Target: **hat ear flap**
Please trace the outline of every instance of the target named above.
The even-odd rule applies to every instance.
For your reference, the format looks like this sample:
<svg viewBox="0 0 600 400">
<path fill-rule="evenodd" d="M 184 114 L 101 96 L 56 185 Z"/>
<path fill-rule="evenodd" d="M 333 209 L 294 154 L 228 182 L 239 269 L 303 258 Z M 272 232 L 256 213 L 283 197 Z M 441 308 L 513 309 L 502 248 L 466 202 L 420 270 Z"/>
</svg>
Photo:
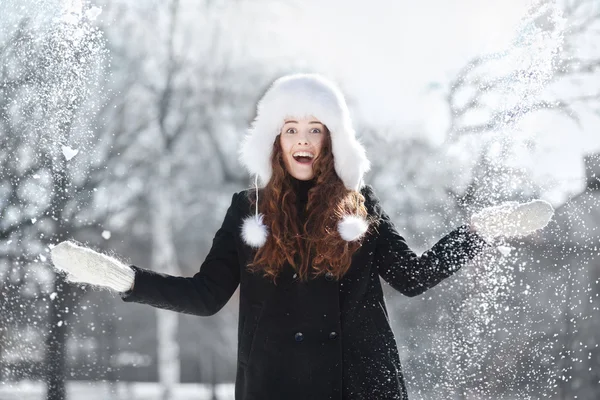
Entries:
<svg viewBox="0 0 600 400">
<path fill-rule="evenodd" d="M 358 240 L 364 236 L 368 229 L 369 225 L 367 221 L 362 217 L 355 215 L 345 215 L 338 223 L 338 231 L 341 237 L 346 241 L 350 242 Z"/>
<path fill-rule="evenodd" d="M 263 214 L 258 214 L 246 217 L 243 221 L 242 228 L 242 238 L 245 243 L 250 246 L 255 248 L 259 248 L 263 246 L 266 242 L 268 234 L 268 229 L 263 222 L 264 217 Z"/>
</svg>

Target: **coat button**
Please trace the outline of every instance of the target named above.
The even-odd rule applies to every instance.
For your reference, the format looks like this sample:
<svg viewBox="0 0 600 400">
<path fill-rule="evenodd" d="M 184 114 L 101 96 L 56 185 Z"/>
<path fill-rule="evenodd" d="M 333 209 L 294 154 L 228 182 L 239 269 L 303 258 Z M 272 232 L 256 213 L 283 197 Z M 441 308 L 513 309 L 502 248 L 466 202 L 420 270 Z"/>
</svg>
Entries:
<svg viewBox="0 0 600 400">
<path fill-rule="evenodd" d="M 303 333 L 301 332 L 297 332 L 294 337 L 296 342 L 302 342 L 304 338 Z"/>
<path fill-rule="evenodd" d="M 328 281 L 332 281 L 334 278 L 334 276 L 332 272 L 327 272 L 325 275 L 325 279 Z"/>
<path fill-rule="evenodd" d="M 336 339 L 338 337 L 338 333 L 334 331 L 333 331 L 329 333 L 329 339 L 332 340 Z"/>
</svg>

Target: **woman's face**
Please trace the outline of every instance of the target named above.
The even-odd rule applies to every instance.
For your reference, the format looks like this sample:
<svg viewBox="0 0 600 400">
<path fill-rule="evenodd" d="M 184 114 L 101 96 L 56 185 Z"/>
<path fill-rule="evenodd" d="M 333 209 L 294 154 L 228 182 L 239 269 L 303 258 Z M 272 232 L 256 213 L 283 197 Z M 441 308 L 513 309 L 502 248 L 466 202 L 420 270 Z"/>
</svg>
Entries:
<svg viewBox="0 0 600 400">
<path fill-rule="evenodd" d="M 314 177 L 313 166 L 314 159 L 320 154 L 327 132 L 325 126 L 315 118 L 308 118 L 306 119 L 286 119 L 280 133 L 280 145 L 282 149 L 282 155 L 287 172 L 295 178 L 299 180 L 309 180 Z"/>
</svg>

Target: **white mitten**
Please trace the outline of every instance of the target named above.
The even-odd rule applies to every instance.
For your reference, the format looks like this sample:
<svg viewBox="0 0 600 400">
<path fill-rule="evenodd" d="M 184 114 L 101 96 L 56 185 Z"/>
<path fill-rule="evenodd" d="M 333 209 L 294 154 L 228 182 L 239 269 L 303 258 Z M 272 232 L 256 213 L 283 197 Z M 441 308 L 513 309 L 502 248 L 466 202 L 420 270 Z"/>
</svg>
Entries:
<svg viewBox="0 0 600 400">
<path fill-rule="evenodd" d="M 471 217 L 471 227 L 479 234 L 485 238 L 489 239 L 500 236 L 509 237 L 515 237 L 528 235 L 546 226 L 553 216 L 554 210 L 551 204 L 543 200 L 535 200 L 527 203 L 507 202 L 497 206 L 489 207 L 483 209 Z"/>
<path fill-rule="evenodd" d="M 84 247 L 79 246 L 71 242 L 66 241 L 59 244 L 51 249 L 51 256 L 54 266 L 59 270 L 67 273 L 67 280 L 71 282 L 79 282 L 109 288 L 119 292 L 125 292 L 131 289 L 133 285 L 135 273 L 130 267 L 125 265 L 113 258 Z"/>
</svg>

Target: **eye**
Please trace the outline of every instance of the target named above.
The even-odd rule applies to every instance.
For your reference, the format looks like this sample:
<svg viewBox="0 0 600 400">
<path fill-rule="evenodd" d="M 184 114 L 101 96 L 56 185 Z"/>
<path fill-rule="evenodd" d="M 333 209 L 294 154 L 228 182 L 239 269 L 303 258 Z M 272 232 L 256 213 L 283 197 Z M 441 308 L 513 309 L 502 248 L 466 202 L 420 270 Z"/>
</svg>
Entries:
<svg viewBox="0 0 600 400">
<path fill-rule="evenodd" d="M 314 128 L 309 132 L 314 133 L 321 133 L 321 129 L 319 128 Z"/>
<path fill-rule="evenodd" d="M 288 128 L 286 131 L 286 133 L 290 133 L 291 134 L 296 133 L 296 129 L 294 128 Z"/>
</svg>

